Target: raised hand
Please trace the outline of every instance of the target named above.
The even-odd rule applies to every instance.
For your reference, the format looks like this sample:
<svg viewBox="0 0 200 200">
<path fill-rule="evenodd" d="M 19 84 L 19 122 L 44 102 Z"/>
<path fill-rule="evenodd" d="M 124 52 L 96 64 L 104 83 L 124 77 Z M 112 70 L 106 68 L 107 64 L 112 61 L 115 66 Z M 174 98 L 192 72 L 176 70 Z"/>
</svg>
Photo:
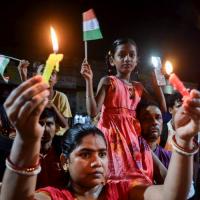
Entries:
<svg viewBox="0 0 200 200">
<path fill-rule="evenodd" d="M 26 81 L 14 90 L 12 92 L 9 96 L 4 104 L 5 109 L 9 119 L 14 127 L 17 131 L 17 134 L 19 134 L 23 140 L 31 140 L 37 138 L 41 138 L 43 133 L 43 128 L 39 123 L 39 121 L 40 115 L 44 108 L 48 102 L 49 91 L 48 88 L 48 84 L 44 83 L 41 76 L 36 76 Z"/>
<path fill-rule="evenodd" d="M 25 60 L 21 60 L 18 66 L 18 70 L 20 74 L 21 79 L 22 81 L 26 81 L 27 80 L 28 66 L 30 65 L 29 61 Z"/>
<path fill-rule="evenodd" d="M 92 80 L 93 76 L 93 73 L 90 66 L 86 60 L 84 60 L 82 64 L 80 73 L 81 73 L 85 80 Z"/>
<path fill-rule="evenodd" d="M 183 105 L 179 110 L 175 116 L 175 125 L 177 134 L 180 139 L 185 140 L 189 140 L 198 133 L 199 130 L 200 132 L 200 92 L 196 90 L 192 90 L 190 93 L 190 97 L 186 98 L 183 103 Z"/>
</svg>

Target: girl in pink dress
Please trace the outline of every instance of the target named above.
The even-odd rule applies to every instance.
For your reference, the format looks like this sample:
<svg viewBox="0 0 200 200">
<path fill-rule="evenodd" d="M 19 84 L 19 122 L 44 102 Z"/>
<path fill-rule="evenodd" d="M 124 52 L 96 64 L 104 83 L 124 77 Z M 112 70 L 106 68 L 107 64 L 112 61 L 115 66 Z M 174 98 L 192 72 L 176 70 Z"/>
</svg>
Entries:
<svg viewBox="0 0 200 200">
<path fill-rule="evenodd" d="M 82 66 L 81 73 L 85 79 L 86 83 L 86 101 L 87 111 L 90 116 L 95 117 L 101 110 L 101 115 L 98 126 L 102 131 L 107 139 L 108 143 L 109 167 L 109 179 L 117 181 L 130 179 L 141 180 L 145 183 L 152 183 L 153 169 L 153 164 L 151 152 L 149 147 L 140 135 L 140 125 L 136 117 L 135 109 L 142 98 L 150 98 L 148 94 L 141 83 L 131 81 L 130 78 L 131 74 L 135 69 L 138 62 L 137 48 L 135 42 L 130 39 L 118 39 L 113 44 L 107 58 L 109 64 L 113 67 L 115 66 L 117 72 L 115 76 L 107 76 L 102 78 L 99 83 L 96 97 L 94 96 L 93 89 L 93 74 L 89 64 L 85 61 Z M 166 109 L 164 96 L 161 89 L 157 84 L 154 75 L 153 84 L 157 100 L 160 104 L 162 110 Z"/>
</svg>

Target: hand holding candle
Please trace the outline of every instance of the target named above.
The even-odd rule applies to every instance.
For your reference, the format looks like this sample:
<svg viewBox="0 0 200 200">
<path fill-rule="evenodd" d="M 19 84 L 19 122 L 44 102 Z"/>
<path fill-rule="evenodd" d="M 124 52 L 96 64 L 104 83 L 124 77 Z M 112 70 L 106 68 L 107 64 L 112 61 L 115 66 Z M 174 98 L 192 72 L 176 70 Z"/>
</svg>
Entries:
<svg viewBox="0 0 200 200">
<path fill-rule="evenodd" d="M 56 35 L 54 30 L 51 26 L 50 32 L 51 30 L 51 36 L 52 40 L 53 48 L 54 53 L 50 54 L 46 62 L 45 68 L 43 73 L 43 77 L 46 83 L 47 82 L 48 82 L 54 69 L 57 71 L 59 71 L 59 63 L 63 58 L 63 54 L 56 54 L 58 50 L 58 43 Z"/>
<path fill-rule="evenodd" d="M 167 74 L 169 75 L 169 82 L 173 87 L 176 90 L 184 97 L 185 97 L 189 96 L 189 92 L 188 91 L 185 87 L 181 81 L 176 75 L 175 73 L 172 73 L 173 69 L 173 66 L 172 65 L 168 60 L 165 64 Z"/>
</svg>

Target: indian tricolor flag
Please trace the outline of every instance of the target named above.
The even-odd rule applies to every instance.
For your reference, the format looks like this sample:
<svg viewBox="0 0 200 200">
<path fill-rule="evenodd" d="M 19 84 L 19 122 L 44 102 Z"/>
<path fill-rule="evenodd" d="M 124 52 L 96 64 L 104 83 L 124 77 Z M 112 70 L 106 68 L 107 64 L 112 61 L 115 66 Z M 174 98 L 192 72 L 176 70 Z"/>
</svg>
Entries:
<svg viewBox="0 0 200 200">
<path fill-rule="evenodd" d="M 0 75 L 1 75 L 3 79 L 5 79 L 4 74 L 4 72 L 10 60 L 10 59 L 1 55 L 0 56 Z"/>
<path fill-rule="evenodd" d="M 101 33 L 98 21 L 93 10 L 94 9 L 91 9 L 83 13 L 83 39 L 84 41 L 93 40 L 101 39 L 103 38 Z"/>
</svg>

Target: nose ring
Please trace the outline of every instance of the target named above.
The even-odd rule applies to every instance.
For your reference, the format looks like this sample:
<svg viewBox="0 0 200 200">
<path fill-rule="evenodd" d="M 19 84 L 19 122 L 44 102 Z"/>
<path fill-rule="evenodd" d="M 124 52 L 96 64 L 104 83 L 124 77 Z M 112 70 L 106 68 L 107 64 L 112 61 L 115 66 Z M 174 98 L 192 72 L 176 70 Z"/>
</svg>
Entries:
<svg viewBox="0 0 200 200">
<path fill-rule="evenodd" d="M 89 165 L 92 167 L 96 166 L 95 165 L 95 163 L 93 162 Z"/>
</svg>

